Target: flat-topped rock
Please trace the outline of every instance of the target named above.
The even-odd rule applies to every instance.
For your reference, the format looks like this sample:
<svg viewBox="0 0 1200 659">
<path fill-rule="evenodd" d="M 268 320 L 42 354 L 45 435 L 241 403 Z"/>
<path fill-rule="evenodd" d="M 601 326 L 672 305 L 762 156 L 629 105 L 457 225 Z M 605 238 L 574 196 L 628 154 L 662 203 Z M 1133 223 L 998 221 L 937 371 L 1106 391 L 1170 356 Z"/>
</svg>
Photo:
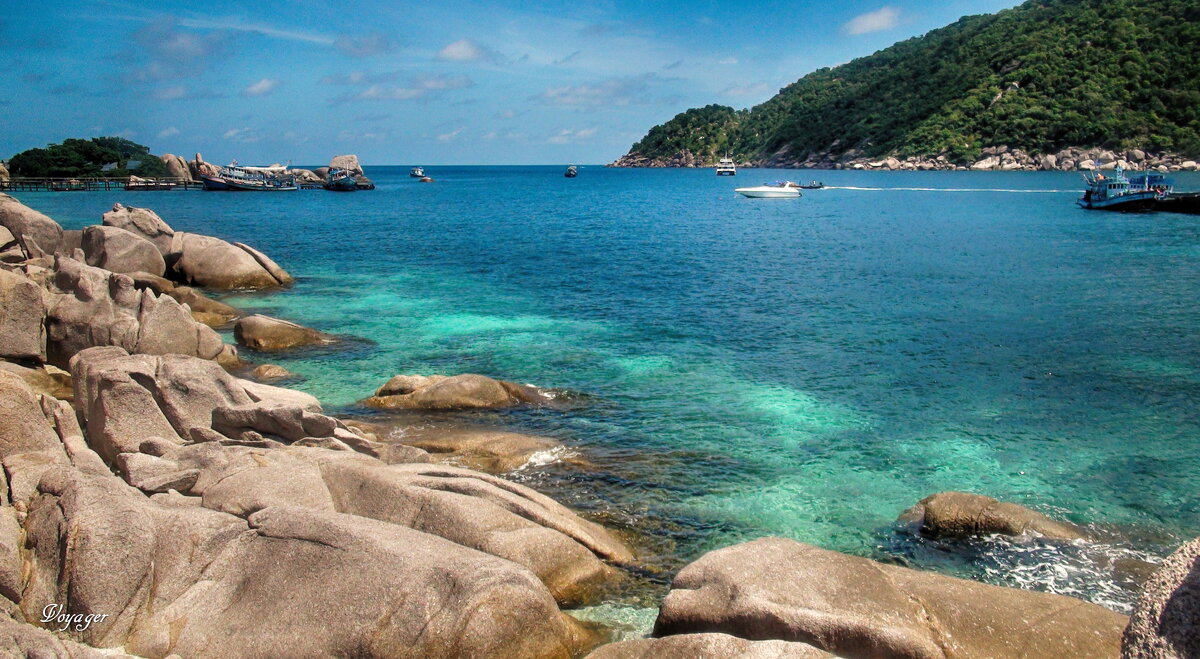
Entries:
<svg viewBox="0 0 1200 659">
<path fill-rule="evenodd" d="M 1003 502 L 981 495 L 962 492 L 943 492 L 927 497 L 901 515 L 901 521 L 917 524 L 922 534 L 937 537 L 943 536 L 954 537 L 995 534 L 1018 536 L 1028 533 L 1034 533 L 1050 539 L 1069 541 L 1085 538 L 1083 530 L 1071 524 L 1057 521 L 1023 506 Z"/>
<path fill-rule="evenodd" d="M 879 563 L 780 538 L 765 538 L 708 553 L 679 572 L 664 600 L 655 627 L 655 636 L 715 631 L 749 639 L 773 639 L 806 643 L 840 656 L 898 657 L 927 659 L 952 657 L 1007 658 L 1116 657 L 1127 618 L 1103 607 L 1063 596 L 995 586 Z"/>
<path fill-rule="evenodd" d="M 396 376 L 378 390 L 375 395 L 363 401 L 365 405 L 380 409 L 453 410 L 510 407 L 525 404 L 544 404 L 548 400 L 533 387 L 495 379 L 477 374 L 464 374 L 452 376 Z"/>
<path fill-rule="evenodd" d="M 239 344 L 252 349 L 262 351 L 278 351 L 301 346 L 332 342 L 334 338 L 318 331 L 292 322 L 263 315 L 256 314 L 237 319 L 234 329 L 234 336 Z"/>
</svg>

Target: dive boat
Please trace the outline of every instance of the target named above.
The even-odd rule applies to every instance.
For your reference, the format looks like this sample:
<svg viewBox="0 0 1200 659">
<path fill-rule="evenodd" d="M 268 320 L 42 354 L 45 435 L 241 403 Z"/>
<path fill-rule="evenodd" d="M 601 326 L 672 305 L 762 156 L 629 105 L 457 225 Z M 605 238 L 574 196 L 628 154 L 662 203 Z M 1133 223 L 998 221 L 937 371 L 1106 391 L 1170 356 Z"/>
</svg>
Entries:
<svg viewBox="0 0 1200 659">
<path fill-rule="evenodd" d="M 1148 172 L 1129 178 L 1125 176 L 1123 168 L 1117 167 L 1109 173 L 1095 172 L 1084 174 L 1083 178 L 1087 188 L 1076 204 L 1085 209 L 1127 211 L 1148 211 L 1153 209 L 1172 192 L 1172 183 L 1161 174 Z"/>
<path fill-rule="evenodd" d="M 328 181 L 324 186 L 325 190 L 345 192 L 346 191 L 355 191 L 357 188 L 357 180 L 353 171 L 344 169 L 331 169 L 328 175 Z"/>
<path fill-rule="evenodd" d="M 410 169 L 410 177 L 419 178 L 424 178 L 425 174 L 423 168 L 419 166 L 417 166 Z"/>
<path fill-rule="evenodd" d="M 563 175 L 568 178 L 575 178 L 578 174 L 577 167 L 574 165 L 569 165 Z"/>
<path fill-rule="evenodd" d="M 727 157 L 720 159 L 716 167 L 716 173 L 718 176 L 727 175 L 731 176 L 736 175 L 736 167 L 734 162 L 731 158 Z"/>
<path fill-rule="evenodd" d="M 797 198 L 801 196 L 799 185 L 789 181 L 778 181 L 770 184 L 754 187 L 738 188 L 734 191 L 748 198 Z"/>
</svg>

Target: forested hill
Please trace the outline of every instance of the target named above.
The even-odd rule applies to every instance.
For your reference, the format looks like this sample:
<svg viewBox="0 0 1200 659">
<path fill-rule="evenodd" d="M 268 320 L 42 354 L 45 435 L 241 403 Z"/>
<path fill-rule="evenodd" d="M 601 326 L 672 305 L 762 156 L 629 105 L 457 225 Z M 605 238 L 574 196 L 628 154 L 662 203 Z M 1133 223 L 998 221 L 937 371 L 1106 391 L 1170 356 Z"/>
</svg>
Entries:
<svg viewBox="0 0 1200 659">
<path fill-rule="evenodd" d="M 964 17 L 955 23 L 837 67 L 817 70 L 781 90 L 775 97 L 747 111 L 716 105 L 686 111 L 649 131 L 618 164 L 707 165 L 728 152 L 738 160 L 778 166 L 840 162 L 856 158 L 944 156 L 944 162 L 971 163 L 990 147 L 1006 147 L 1032 154 L 1049 154 L 1070 147 L 1141 150 L 1200 156 L 1200 4 L 1195 0 L 1030 0 L 1021 6 L 995 14 Z"/>
</svg>

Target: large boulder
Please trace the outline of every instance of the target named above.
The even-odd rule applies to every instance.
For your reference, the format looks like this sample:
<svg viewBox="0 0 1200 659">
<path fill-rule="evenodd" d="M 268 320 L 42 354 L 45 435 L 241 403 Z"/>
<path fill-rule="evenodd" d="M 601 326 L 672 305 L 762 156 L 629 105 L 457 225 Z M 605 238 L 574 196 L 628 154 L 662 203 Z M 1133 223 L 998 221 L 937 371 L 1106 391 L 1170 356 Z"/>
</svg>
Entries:
<svg viewBox="0 0 1200 659">
<path fill-rule="evenodd" d="M 1200 657 L 1200 562 L 1200 537 L 1185 544 L 1164 561 L 1145 584 L 1122 639 L 1121 655 L 1123 659 L 1176 659 L 1188 657 Z"/>
<path fill-rule="evenodd" d="M 217 238 L 196 234 L 176 232 L 173 237 L 170 253 L 177 256 L 171 267 L 174 274 L 185 283 L 220 290 L 273 288 L 291 283 L 290 276 L 282 278 L 272 274 L 251 251 Z"/>
<path fill-rule="evenodd" d="M 258 351 L 277 351 L 307 345 L 331 342 L 333 338 L 315 330 L 287 321 L 263 315 L 256 314 L 237 319 L 234 329 L 235 340 L 241 345 Z"/>
<path fill-rule="evenodd" d="M 163 257 L 153 243 L 142 237 L 127 230 L 111 226 L 91 226 L 83 229 L 81 245 L 87 264 L 118 273 L 142 272 L 161 277 L 166 269 Z"/>
<path fill-rule="evenodd" d="M 44 361 L 46 357 L 46 334 L 44 324 L 47 312 L 41 287 L 32 280 L 18 273 L 0 269 L 0 357 L 12 359 L 32 359 Z"/>
<path fill-rule="evenodd" d="M 209 327 L 195 321 L 187 309 L 169 297 L 156 295 L 149 289 L 137 290 L 129 276 L 89 266 L 61 255 L 55 259 L 54 285 L 62 294 L 52 295 L 47 314 L 47 360 L 63 369 L 77 352 L 93 346 L 117 346 L 131 353 L 190 355 L 232 366 L 238 362 L 235 348 L 223 342 L 218 334 Z"/>
<path fill-rule="evenodd" d="M 1040 513 L 1016 504 L 1001 502 L 983 495 L 950 491 L 931 495 L 903 514 L 901 520 L 917 525 L 921 533 L 933 537 L 958 537 L 997 534 L 1012 536 L 1034 533 L 1053 540 L 1072 541 L 1086 537 L 1081 529 L 1070 524 L 1056 521 Z"/>
<path fill-rule="evenodd" d="M 807 643 L 840 656 L 939 659 L 946 657 L 1013 658 L 1110 657 L 1118 654 L 1121 634 L 1129 619 L 1105 608 L 1068 597 L 993 586 L 885 564 L 825 550 L 782 538 L 765 538 L 708 553 L 679 572 L 663 602 L 655 627 L 655 636 L 715 631 L 755 640 L 773 639 Z"/>
<path fill-rule="evenodd" d="M 167 168 L 167 173 L 168 177 L 179 178 L 189 182 L 193 180 L 188 164 L 183 157 L 171 154 L 165 154 L 159 157 Z"/>
<path fill-rule="evenodd" d="M 59 224 L 47 216 L 25 205 L 10 195 L 0 193 L 0 225 L 7 229 L 16 240 L 28 258 L 54 255 L 61 247 L 63 231 Z"/>
<path fill-rule="evenodd" d="M 204 176 L 218 176 L 220 168 L 214 164 L 208 163 L 204 160 L 201 154 L 196 152 L 192 161 L 188 161 L 188 167 L 194 179 L 198 180 Z"/>
<path fill-rule="evenodd" d="M 124 206 L 117 202 L 110 211 L 103 214 L 101 223 L 105 226 L 120 228 L 135 234 L 151 242 L 164 258 L 171 255 L 172 238 L 176 232 L 155 213 L 148 209 Z"/>
<path fill-rule="evenodd" d="M 0 162 L 0 181 L 6 181 L 10 180 L 10 173 L 9 171 L 3 162 Z"/>
<path fill-rule="evenodd" d="M 342 169 L 351 171 L 358 175 L 363 175 L 364 172 L 356 155 L 339 155 L 332 158 L 329 165 L 329 169 Z"/>
<path fill-rule="evenodd" d="M 477 374 L 464 374 L 449 377 L 439 376 L 396 376 L 377 391 L 375 395 L 362 402 L 368 406 L 383 409 L 447 410 L 502 408 L 525 404 L 545 404 L 549 400 L 532 387 L 495 379 Z"/>
<path fill-rule="evenodd" d="M 834 659 L 834 655 L 804 643 L 770 640 L 753 641 L 719 633 L 696 633 L 655 638 L 630 640 L 602 646 L 588 655 L 586 659 L 691 659 L 701 657 L 708 659 Z"/>
</svg>

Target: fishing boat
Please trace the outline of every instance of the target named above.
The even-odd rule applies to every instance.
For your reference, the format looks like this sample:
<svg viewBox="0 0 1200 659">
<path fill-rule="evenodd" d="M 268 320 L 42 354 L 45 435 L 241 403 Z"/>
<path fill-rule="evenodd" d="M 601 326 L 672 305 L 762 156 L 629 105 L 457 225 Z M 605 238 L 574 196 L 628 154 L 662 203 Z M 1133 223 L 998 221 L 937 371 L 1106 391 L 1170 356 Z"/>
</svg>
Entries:
<svg viewBox="0 0 1200 659">
<path fill-rule="evenodd" d="M 1126 176 L 1122 168 L 1118 167 L 1107 174 L 1100 172 L 1087 173 L 1082 176 L 1087 188 L 1077 204 L 1084 209 L 1126 211 L 1151 211 L 1172 192 L 1172 185 L 1162 174 L 1147 172 L 1130 178 Z"/>
<path fill-rule="evenodd" d="M 202 179 L 206 190 L 246 191 L 294 191 L 299 189 L 294 175 L 286 174 L 287 168 L 283 166 L 257 167 L 237 165 L 235 162 L 227 166 L 220 168 L 216 176 L 204 176 Z"/>
<path fill-rule="evenodd" d="M 419 178 L 424 178 L 425 174 L 423 168 L 419 166 L 417 166 L 410 169 L 410 177 Z"/>
<path fill-rule="evenodd" d="M 799 185 L 789 181 L 778 181 L 773 183 L 754 187 L 736 188 L 735 192 L 749 198 L 797 198 L 801 196 Z"/>
<path fill-rule="evenodd" d="M 736 175 L 736 167 L 733 159 L 724 156 L 718 163 L 716 167 L 716 173 L 718 176 L 727 175 L 731 176 Z"/>
<path fill-rule="evenodd" d="M 357 190 L 357 180 L 353 171 L 344 169 L 331 169 L 328 175 L 328 180 L 323 187 L 327 190 L 340 192 Z"/>
<path fill-rule="evenodd" d="M 578 171 L 576 165 L 569 165 L 563 175 L 568 178 L 573 178 L 578 175 Z"/>
</svg>

